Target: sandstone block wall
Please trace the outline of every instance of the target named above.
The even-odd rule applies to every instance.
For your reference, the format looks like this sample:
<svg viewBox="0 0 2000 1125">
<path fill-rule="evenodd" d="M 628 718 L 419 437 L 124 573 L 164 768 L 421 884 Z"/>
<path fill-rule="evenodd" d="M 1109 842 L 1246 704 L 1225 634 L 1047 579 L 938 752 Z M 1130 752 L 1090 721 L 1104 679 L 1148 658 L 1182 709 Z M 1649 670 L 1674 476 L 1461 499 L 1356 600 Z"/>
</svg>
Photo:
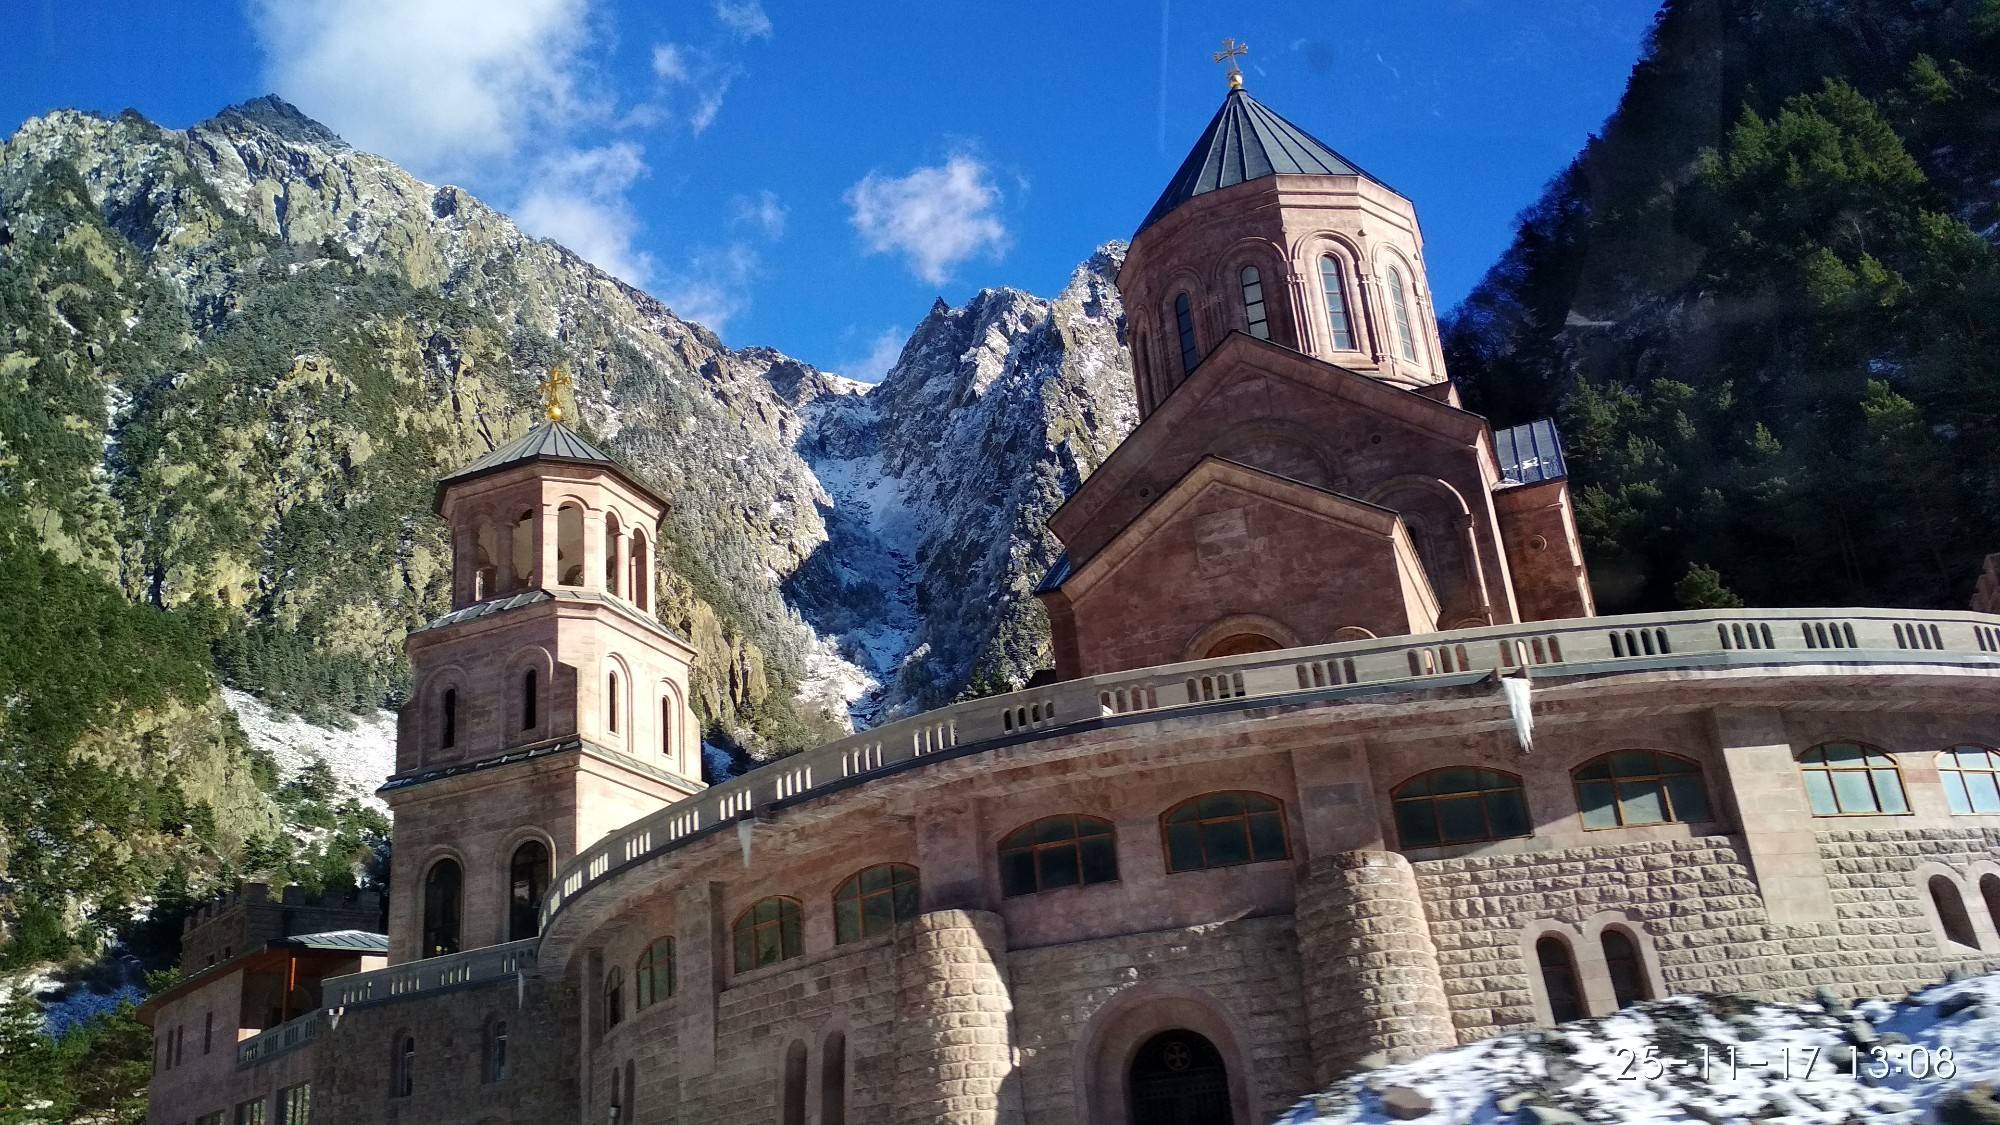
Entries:
<svg viewBox="0 0 2000 1125">
<path fill-rule="evenodd" d="M 1087 1040 L 1106 1009 L 1129 997 L 1199 995 L 1217 1007 L 1248 1058 L 1245 1069 L 1253 1113 L 1266 1120 L 1312 1087 L 1313 1076 L 1308 1042 L 1299 948 L 1291 916 L 1250 918 L 1017 951 L 1008 958 L 1021 1060 L 1020 1083 L 1027 1119 L 1035 1125 L 1098 1125 L 1088 1115 L 1079 1079 L 1086 1071 Z"/>
<path fill-rule="evenodd" d="M 1854 996 L 1892 995 L 1936 981 L 1954 967 L 1980 973 L 2000 963 L 2000 944 L 1991 929 L 1996 920 L 1979 894 L 1977 877 L 1965 878 L 1978 863 L 2000 872 L 2000 832 L 1989 828 L 1931 828 L 1917 829 L 1833 829 L 1816 832 L 1832 892 L 1837 917 L 1826 936 L 1795 946 L 1801 962 L 1789 976 L 1811 976 L 1811 987 L 1823 983 Z M 1939 866 L 1959 877 L 1963 903 L 1984 948 L 1975 951 L 1946 947 L 1928 917 L 1926 875 Z"/>
<path fill-rule="evenodd" d="M 1313 860 L 1300 886 L 1297 922 L 1302 962 L 1311 967 L 1304 977 L 1317 1083 L 1329 1083 L 1375 1053 L 1397 1062 L 1456 1044 L 1436 949 L 1424 914 L 1424 905 L 1409 861 L 1397 853 L 1357 850 Z"/>
<path fill-rule="evenodd" d="M 1019 1125 L 1023 1121 L 1019 1089 L 1013 1087 L 1014 1047 L 1004 921 L 996 914 L 982 911 L 940 910 L 919 917 L 899 934 L 895 1048 L 895 1121 L 904 1125 Z"/>
</svg>

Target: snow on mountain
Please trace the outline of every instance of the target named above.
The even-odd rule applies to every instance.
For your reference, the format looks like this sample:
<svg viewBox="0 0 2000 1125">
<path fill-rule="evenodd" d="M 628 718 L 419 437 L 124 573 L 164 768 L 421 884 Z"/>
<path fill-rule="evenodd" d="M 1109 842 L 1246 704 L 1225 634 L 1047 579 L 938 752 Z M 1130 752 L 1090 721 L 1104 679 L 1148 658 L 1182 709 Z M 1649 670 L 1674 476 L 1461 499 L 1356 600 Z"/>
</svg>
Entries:
<svg viewBox="0 0 2000 1125">
<path fill-rule="evenodd" d="M 1851 1006 L 1827 991 L 1801 1004 L 1773 1004 L 1726 996 L 1682 996 L 1637 1005 L 1610 1016 L 1486 1040 L 1358 1075 L 1301 1102 L 1280 1119 L 1279 1125 L 1356 1125 L 1394 1121 L 1547 1124 L 1782 1121 L 1802 1125 L 1843 1125 L 1850 1122 L 1988 1122 L 2000 1119 L 1992 1084 L 2000 1082 L 2000 973 L 1931 987 L 1896 1002 L 1873 1000 Z"/>
<path fill-rule="evenodd" d="M 297 716 L 275 712 L 256 697 L 238 690 L 224 687 L 222 696 L 252 745 L 271 754 L 279 766 L 282 779 L 291 780 L 316 758 L 325 760 L 336 779 L 339 798 L 353 797 L 386 813 L 387 807 L 374 792 L 395 769 L 396 716 L 387 710 L 356 719 L 348 730 L 319 726 Z"/>
</svg>

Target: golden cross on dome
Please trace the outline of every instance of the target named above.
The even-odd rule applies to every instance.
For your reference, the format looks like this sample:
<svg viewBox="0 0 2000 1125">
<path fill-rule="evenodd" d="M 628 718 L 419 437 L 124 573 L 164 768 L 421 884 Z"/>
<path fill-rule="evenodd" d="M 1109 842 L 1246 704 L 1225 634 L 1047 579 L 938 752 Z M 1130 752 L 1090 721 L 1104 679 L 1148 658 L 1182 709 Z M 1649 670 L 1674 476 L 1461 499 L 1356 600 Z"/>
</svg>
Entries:
<svg viewBox="0 0 2000 1125">
<path fill-rule="evenodd" d="M 1229 88 L 1233 90 L 1243 89 L 1243 79 L 1242 72 L 1235 60 L 1236 56 L 1247 55 L 1248 47 L 1246 43 L 1240 43 L 1232 37 L 1222 40 L 1222 50 L 1212 54 L 1213 61 L 1219 63 L 1228 62 Z"/>
<path fill-rule="evenodd" d="M 564 415 L 560 400 L 562 393 L 572 390 L 573 384 L 571 378 L 562 366 L 558 365 L 551 368 L 547 376 L 539 382 L 547 419 L 552 422 L 560 422 Z"/>
</svg>

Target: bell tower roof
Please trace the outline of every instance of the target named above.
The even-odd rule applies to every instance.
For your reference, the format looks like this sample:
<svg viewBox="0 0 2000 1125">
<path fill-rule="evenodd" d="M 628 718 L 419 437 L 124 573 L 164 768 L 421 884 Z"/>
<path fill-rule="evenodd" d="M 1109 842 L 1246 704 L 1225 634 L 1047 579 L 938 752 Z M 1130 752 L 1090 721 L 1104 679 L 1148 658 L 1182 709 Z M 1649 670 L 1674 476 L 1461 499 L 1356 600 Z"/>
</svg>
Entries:
<svg viewBox="0 0 2000 1125">
<path fill-rule="evenodd" d="M 469 464 L 441 478 L 438 484 L 438 497 L 441 504 L 446 489 L 466 481 L 502 472 L 530 462 L 551 461 L 596 466 L 609 470 L 664 508 L 665 503 L 657 494 L 635 479 L 611 456 L 558 421 L 550 419 L 539 423 L 520 437 L 496 448 Z"/>
<path fill-rule="evenodd" d="M 1141 232 L 1193 197 L 1272 175 L 1363 176 L 1387 189 L 1387 185 L 1237 87 L 1231 90 L 1188 156 L 1138 228 Z"/>
</svg>

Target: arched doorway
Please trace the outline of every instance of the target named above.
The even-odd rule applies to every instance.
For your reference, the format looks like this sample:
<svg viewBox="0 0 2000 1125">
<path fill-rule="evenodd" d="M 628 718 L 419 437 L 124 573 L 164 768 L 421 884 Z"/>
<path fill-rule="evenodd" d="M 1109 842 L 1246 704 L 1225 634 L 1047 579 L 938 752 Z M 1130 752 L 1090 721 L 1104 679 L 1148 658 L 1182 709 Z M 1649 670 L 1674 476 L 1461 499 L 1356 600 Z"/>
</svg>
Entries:
<svg viewBox="0 0 2000 1125">
<path fill-rule="evenodd" d="M 1253 654 L 1278 650 L 1283 647 L 1274 639 L 1256 633 L 1237 633 L 1221 640 L 1210 646 L 1203 658 L 1215 658 Z"/>
<path fill-rule="evenodd" d="M 1233 1119 L 1227 1071 L 1220 1052 L 1207 1037 L 1184 1028 L 1158 1033 L 1141 1045 L 1130 1066 L 1128 1087 L 1129 1125 L 1232 1125 Z"/>
</svg>

